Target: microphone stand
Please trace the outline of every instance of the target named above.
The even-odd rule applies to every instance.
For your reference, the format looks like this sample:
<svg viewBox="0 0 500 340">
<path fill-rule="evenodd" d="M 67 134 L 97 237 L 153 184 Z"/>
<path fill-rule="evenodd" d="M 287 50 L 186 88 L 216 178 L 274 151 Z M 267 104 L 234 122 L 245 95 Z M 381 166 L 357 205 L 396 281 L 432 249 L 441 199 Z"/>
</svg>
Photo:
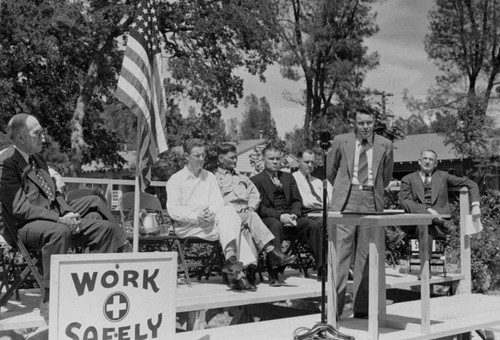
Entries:
<svg viewBox="0 0 500 340">
<path fill-rule="evenodd" d="M 327 272 L 326 257 L 326 253 L 328 245 L 327 241 L 328 237 L 327 226 L 328 210 L 327 171 L 326 167 L 327 153 L 331 145 L 330 141 L 331 137 L 329 132 L 322 132 L 321 137 L 320 145 L 323 151 L 323 193 L 322 197 L 323 201 L 322 208 L 322 248 L 321 257 L 322 261 L 321 296 L 321 322 L 316 324 L 310 329 L 304 327 L 300 327 L 294 331 L 294 340 L 319 339 L 350 340 L 355 340 L 355 337 L 340 333 L 335 327 L 327 323 L 326 316 L 326 278 Z M 336 288 L 334 275 L 332 275 L 334 281 L 331 285 L 332 289 Z"/>
</svg>

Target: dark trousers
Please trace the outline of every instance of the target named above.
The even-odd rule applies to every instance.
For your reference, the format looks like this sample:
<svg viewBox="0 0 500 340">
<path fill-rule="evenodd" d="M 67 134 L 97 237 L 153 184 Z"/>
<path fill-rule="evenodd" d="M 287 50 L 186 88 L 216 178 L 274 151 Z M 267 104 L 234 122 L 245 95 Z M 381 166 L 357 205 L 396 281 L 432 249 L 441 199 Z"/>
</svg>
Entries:
<svg viewBox="0 0 500 340">
<path fill-rule="evenodd" d="M 90 252 L 101 253 L 108 253 L 113 252 L 119 247 L 124 244 L 126 240 L 126 236 L 114 218 L 104 202 L 98 196 L 85 196 L 70 203 L 71 207 L 82 216 L 80 227 L 82 231 L 78 236 L 72 237 L 70 230 L 63 224 L 51 221 L 41 220 L 31 221 L 18 230 L 18 235 L 25 246 L 29 248 L 41 248 L 42 252 L 42 263 L 46 287 L 50 287 L 50 259 L 53 254 L 66 254 L 69 248 L 72 244 L 85 246 L 89 248 Z M 109 218 L 112 220 L 105 220 Z"/>
<path fill-rule="evenodd" d="M 368 259 L 369 249 L 369 227 L 348 225 L 337 225 L 337 239 L 336 243 L 337 261 L 337 290 L 338 298 L 337 313 L 341 316 L 344 305 L 349 271 L 353 254 L 355 256 L 354 260 L 353 281 L 354 303 L 353 309 L 354 313 L 368 313 L 368 285 L 369 263 Z M 376 211 L 373 191 L 362 191 L 353 186 L 351 189 L 344 212 L 372 212 Z"/>
<path fill-rule="evenodd" d="M 321 219 L 306 217 L 302 217 L 297 220 L 297 227 L 285 227 L 288 228 L 295 228 L 297 233 L 297 237 L 303 242 L 309 245 L 313 254 L 316 264 L 316 268 L 321 268 L 322 264 L 322 258 L 321 254 L 322 246 L 322 242 Z M 273 217 L 262 218 L 262 220 L 269 230 L 274 234 L 273 246 L 281 250 L 283 238 L 284 238 L 284 227 L 281 221 Z"/>
</svg>

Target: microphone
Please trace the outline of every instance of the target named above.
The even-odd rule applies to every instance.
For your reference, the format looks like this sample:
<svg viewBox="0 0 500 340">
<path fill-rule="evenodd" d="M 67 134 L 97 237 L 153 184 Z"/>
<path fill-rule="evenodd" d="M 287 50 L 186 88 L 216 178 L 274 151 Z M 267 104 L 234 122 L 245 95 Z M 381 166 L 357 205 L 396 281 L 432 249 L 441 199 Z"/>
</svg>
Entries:
<svg viewBox="0 0 500 340">
<path fill-rule="evenodd" d="M 323 150 L 328 150 L 331 145 L 331 133 L 328 131 L 322 131 L 320 137 L 320 145 Z"/>
</svg>

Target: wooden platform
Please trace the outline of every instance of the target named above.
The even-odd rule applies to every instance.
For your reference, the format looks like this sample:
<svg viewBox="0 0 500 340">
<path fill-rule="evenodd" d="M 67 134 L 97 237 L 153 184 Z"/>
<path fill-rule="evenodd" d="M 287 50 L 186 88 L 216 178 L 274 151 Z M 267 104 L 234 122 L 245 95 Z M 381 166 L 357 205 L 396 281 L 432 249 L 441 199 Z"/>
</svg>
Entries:
<svg viewBox="0 0 500 340">
<path fill-rule="evenodd" d="M 448 297 L 443 297 L 431 299 L 431 328 L 429 334 L 420 334 L 420 301 L 416 301 L 394 304 L 387 307 L 389 325 L 380 329 L 379 340 L 428 339 L 433 339 L 490 327 L 500 323 L 500 297 L 487 296 L 478 294 L 465 294 Z M 262 322 L 180 333 L 176 334 L 175 340 L 226 340 L 240 338 L 244 335 L 244 340 L 259 339 L 292 339 L 293 331 L 297 328 L 303 326 L 310 328 L 316 323 L 320 321 L 320 314 L 289 318 Z M 341 321 L 340 326 L 341 332 L 354 336 L 356 340 L 369 339 L 368 332 L 368 321 L 350 318 Z"/>
<path fill-rule="evenodd" d="M 222 283 L 222 277 L 213 277 L 208 280 L 194 281 L 191 287 L 181 283 L 177 288 L 177 312 L 205 311 L 209 309 L 238 306 L 297 299 L 317 297 L 321 296 L 321 284 L 312 273 L 311 278 L 302 278 L 297 271 L 289 270 L 282 277 L 287 281 L 280 287 L 271 287 L 265 282 L 259 283 L 257 292 L 235 291 Z M 38 307 L 41 298 L 39 290 L 21 290 L 21 301 L 10 300 L 7 306 L 1 308 L 0 315 L 0 330 L 15 329 L 44 326 L 45 323 L 37 311 L 32 311 Z M 386 288 L 394 288 L 409 289 L 420 284 L 415 273 L 407 274 L 403 269 L 393 269 L 389 267 L 386 270 Z M 446 277 L 440 276 L 433 276 L 431 283 L 457 282 L 462 276 L 455 274 L 450 274 Z M 197 316 L 199 322 L 203 321 L 203 313 Z M 352 288 L 348 285 L 348 291 Z"/>
</svg>

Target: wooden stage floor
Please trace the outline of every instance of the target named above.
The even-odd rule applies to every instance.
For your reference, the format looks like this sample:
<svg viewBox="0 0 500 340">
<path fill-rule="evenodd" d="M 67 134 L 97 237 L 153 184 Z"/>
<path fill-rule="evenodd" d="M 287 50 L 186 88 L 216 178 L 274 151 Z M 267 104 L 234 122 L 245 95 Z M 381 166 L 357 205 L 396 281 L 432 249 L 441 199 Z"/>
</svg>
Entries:
<svg viewBox="0 0 500 340">
<path fill-rule="evenodd" d="M 393 304 L 387 307 L 389 325 L 380 329 L 379 340 L 390 340 L 417 339 L 421 340 L 438 338 L 486 328 L 500 323 L 500 297 L 487 296 L 476 294 L 465 294 L 448 297 L 442 297 L 431 299 L 431 329 L 429 334 L 421 334 L 419 325 L 420 301 L 416 301 Z M 187 332 L 176 334 L 175 340 L 216 340 L 243 339 L 247 340 L 254 339 L 292 339 L 293 330 L 302 326 L 310 328 L 316 323 L 320 321 L 320 314 L 309 315 L 269 321 Z M 363 340 L 368 339 L 368 321 L 350 318 L 342 320 L 340 324 L 340 332 L 354 336 L 356 340 Z"/>
<path fill-rule="evenodd" d="M 177 312 L 198 311 L 223 307 L 229 307 L 315 297 L 321 296 L 321 284 L 312 273 L 310 278 L 302 278 L 297 271 L 285 271 L 286 282 L 280 287 L 271 287 L 265 282 L 260 283 L 256 292 L 240 292 L 231 290 L 228 286 L 223 284 L 220 277 L 209 278 L 210 280 L 194 281 L 191 287 L 184 284 L 178 284 L 176 298 Z M 41 327 L 46 325 L 35 309 L 39 307 L 40 295 L 39 290 L 23 290 L 21 301 L 10 300 L 7 306 L 1 308 L 0 315 L 0 330 Z M 408 274 L 401 270 L 388 267 L 386 270 L 387 288 L 396 288 L 409 289 L 414 286 L 418 287 L 420 283 L 415 274 Z M 431 283 L 440 283 L 459 280 L 462 276 L 450 274 L 446 277 L 433 276 Z"/>
</svg>

